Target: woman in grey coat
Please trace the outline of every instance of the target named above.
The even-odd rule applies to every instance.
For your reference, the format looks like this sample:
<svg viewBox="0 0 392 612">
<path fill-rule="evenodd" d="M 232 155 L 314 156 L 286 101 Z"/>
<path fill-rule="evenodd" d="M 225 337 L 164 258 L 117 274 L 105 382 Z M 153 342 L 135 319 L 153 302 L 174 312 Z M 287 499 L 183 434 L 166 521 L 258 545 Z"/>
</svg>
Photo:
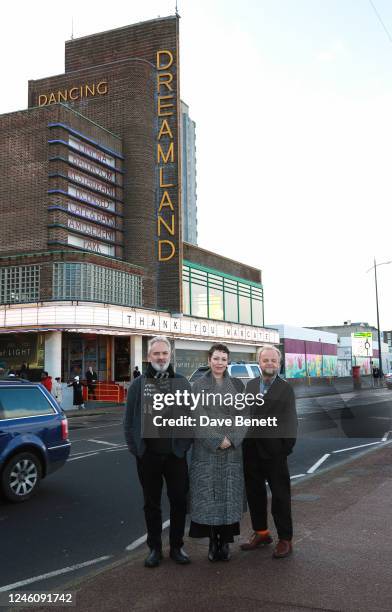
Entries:
<svg viewBox="0 0 392 612">
<path fill-rule="evenodd" d="M 244 410 L 238 410 L 235 406 L 235 396 L 243 399 L 244 384 L 238 379 L 232 378 L 227 373 L 229 351 L 224 344 L 214 344 L 209 351 L 208 363 L 210 370 L 201 378 L 196 381 L 192 388 L 192 393 L 200 393 L 204 400 L 198 404 L 195 410 L 196 422 L 195 434 L 190 471 L 190 484 L 191 522 L 189 536 L 197 538 L 209 537 L 210 541 L 208 557 L 210 561 L 230 560 L 229 543 L 234 541 L 234 536 L 240 533 L 240 523 L 244 505 L 244 483 L 241 445 L 247 429 L 235 425 L 234 418 L 236 414 L 243 414 Z M 200 416 L 221 419 L 231 418 L 232 425 L 211 423 L 208 427 L 200 425 Z M 217 394 L 219 398 L 226 399 L 225 405 L 217 405 L 223 401 L 213 400 L 212 394 Z"/>
</svg>

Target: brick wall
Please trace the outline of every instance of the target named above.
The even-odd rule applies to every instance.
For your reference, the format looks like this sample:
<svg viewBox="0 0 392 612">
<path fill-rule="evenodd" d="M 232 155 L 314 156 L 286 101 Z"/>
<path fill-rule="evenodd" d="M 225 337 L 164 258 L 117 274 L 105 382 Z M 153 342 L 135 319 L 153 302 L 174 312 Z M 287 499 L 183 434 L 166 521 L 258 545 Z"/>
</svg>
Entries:
<svg viewBox="0 0 392 612">
<path fill-rule="evenodd" d="M 213 268 L 222 272 L 229 274 L 251 281 L 261 283 L 261 271 L 252 267 L 224 257 L 188 243 L 184 243 L 184 259 L 208 267 Z"/>
<path fill-rule="evenodd" d="M 39 102 L 39 96 L 82 86 L 87 83 L 107 82 L 108 92 L 104 95 L 85 97 L 67 104 L 84 115 L 122 138 L 124 160 L 124 246 L 123 255 L 125 260 L 146 268 L 144 291 L 145 305 L 149 307 L 162 307 L 174 311 L 181 311 L 181 265 L 182 259 L 181 216 L 179 197 L 180 185 L 180 171 L 176 165 L 170 177 L 177 190 L 172 200 L 176 213 L 174 242 L 176 247 L 175 257 L 166 262 L 158 262 L 157 212 L 158 202 L 157 186 L 159 178 L 156 160 L 156 141 L 158 128 L 157 107 L 156 52 L 161 49 L 169 49 L 177 61 L 177 67 L 174 76 L 175 91 L 179 103 L 179 86 L 175 84 L 179 68 L 178 63 L 178 18 L 171 17 L 142 23 L 66 42 L 66 74 L 29 82 L 29 106 L 34 108 Z M 172 127 L 174 142 L 178 143 L 178 112 Z"/>
</svg>

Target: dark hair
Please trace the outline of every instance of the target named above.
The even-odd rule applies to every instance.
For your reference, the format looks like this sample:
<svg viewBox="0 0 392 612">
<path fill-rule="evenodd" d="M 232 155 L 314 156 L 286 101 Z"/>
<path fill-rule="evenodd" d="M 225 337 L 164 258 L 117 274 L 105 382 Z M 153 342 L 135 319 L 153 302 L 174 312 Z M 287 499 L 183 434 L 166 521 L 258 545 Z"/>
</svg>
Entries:
<svg viewBox="0 0 392 612">
<path fill-rule="evenodd" d="M 229 358 L 230 352 L 227 346 L 221 343 L 216 343 L 212 345 L 208 351 L 208 355 L 210 359 L 215 351 L 220 351 L 226 353 Z"/>
</svg>

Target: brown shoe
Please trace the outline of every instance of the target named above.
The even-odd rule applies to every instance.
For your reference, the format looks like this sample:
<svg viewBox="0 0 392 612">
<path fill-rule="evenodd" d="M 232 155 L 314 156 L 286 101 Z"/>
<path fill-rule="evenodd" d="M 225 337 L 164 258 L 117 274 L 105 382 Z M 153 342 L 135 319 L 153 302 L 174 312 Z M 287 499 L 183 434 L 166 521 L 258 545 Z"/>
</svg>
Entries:
<svg viewBox="0 0 392 612">
<path fill-rule="evenodd" d="M 280 539 L 273 552 L 273 557 L 276 558 L 282 558 L 286 557 L 290 554 L 292 553 L 292 545 L 291 541 L 287 540 L 284 540 Z"/>
<path fill-rule="evenodd" d="M 260 547 L 263 547 L 272 543 L 273 540 L 269 534 L 263 535 L 254 532 L 250 538 L 248 542 L 241 544 L 240 548 L 245 551 L 254 550 Z"/>
</svg>

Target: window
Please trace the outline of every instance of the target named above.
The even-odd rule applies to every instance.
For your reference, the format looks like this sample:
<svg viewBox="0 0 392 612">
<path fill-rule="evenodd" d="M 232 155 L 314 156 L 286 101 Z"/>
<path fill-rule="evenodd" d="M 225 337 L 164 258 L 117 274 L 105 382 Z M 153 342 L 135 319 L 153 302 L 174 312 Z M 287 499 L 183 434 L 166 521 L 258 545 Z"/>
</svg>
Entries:
<svg viewBox="0 0 392 612">
<path fill-rule="evenodd" d="M 230 375 L 234 377 L 238 377 L 249 378 L 248 370 L 247 369 L 246 365 L 232 365 Z"/>
<path fill-rule="evenodd" d="M 252 298 L 252 321 L 253 325 L 262 326 L 263 326 L 264 322 L 263 321 L 263 317 L 262 302 L 258 300 Z"/>
<path fill-rule="evenodd" d="M 191 293 L 191 315 L 195 316 L 208 318 L 207 299 L 207 286 L 203 286 L 196 284 L 192 282 Z"/>
<path fill-rule="evenodd" d="M 236 294 L 225 292 L 225 320 L 232 322 L 238 322 L 238 295 Z"/>
<path fill-rule="evenodd" d="M 189 281 L 184 280 L 183 283 L 183 310 L 184 314 L 190 314 L 190 296 L 189 292 L 190 286 Z"/>
<path fill-rule="evenodd" d="M 9 419 L 41 415 L 52 414 L 56 412 L 39 388 L 34 388 L 10 387 L 0 389 L 0 419 Z"/>
<path fill-rule="evenodd" d="M 224 316 L 223 305 L 223 291 L 209 286 L 209 318 L 219 320 L 223 320 Z"/>
<path fill-rule="evenodd" d="M 40 266 L 13 266 L 15 267 L 0 268 L 0 303 L 4 304 L 15 303 L 22 303 L 35 302 L 39 301 L 40 281 Z"/>
<path fill-rule="evenodd" d="M 261 376 L 260 375 L 260 371 L 259 367 L 255 365 L 251 365 L 250 367 L 255 377 Z"/>
<path fill-rule="evenodd" d="M 142 280 L 140 276 L 121 271 L 115 270 L 92 264 L 80 263 L 54 263 L 53 268 L 53 298 L 60 300 L 80 300 L 100 302 L 130 306 L 142 306 Z"/>
<path fill-rule="evenodd" d="M 250 299 L 251 298 L 240 295 L 239 296 L 240 319 L 239 322 L 245 324 L 251 324 L 251 308 Z"/>
<path fill-rule="evenodd" d="M 200 317 L 259 326 L 263 326 L 263 290 L 261 286 L 249 281 L 237 279 L 207 268 L 205 270 L 199 269 L 198 264 L 183 265 L 183 308 L 184 314 Z"/>
</svg>

